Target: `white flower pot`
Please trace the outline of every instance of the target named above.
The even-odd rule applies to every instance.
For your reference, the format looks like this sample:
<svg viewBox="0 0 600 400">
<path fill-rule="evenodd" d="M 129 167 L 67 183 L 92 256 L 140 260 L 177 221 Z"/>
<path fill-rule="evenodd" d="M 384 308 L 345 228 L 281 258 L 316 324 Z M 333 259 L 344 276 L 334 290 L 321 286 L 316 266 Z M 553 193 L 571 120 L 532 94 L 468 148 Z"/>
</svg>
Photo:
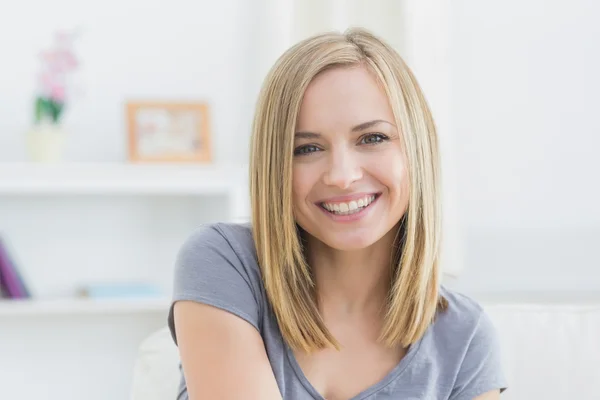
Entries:
<svg viewBox="0 0 600 400">
<path fill-rule="evenodd" d="M 64 148 L 67 134 L 63 127 L 57 124 L 52 124 L 45 123 L 36 125 L 29 130 L 26 135 L 26 141 L 28 153 L 31 161 L 40 162 L 58 162 L 63 160 Z"/>
</svg>

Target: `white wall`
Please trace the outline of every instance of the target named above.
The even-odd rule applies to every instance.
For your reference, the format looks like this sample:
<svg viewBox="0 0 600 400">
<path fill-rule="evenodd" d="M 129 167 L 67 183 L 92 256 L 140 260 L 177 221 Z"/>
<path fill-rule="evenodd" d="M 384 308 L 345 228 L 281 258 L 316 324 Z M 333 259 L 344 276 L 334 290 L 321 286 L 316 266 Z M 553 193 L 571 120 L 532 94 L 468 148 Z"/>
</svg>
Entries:
<svg viewBox="0 0 600 400">
<path fill-rule="evenodd" d="M 13 4 L 0 13 L 0 94 L 0 161 L 17 161 L 25 159 L 23 133 L 29 126 L 32 116 L 33 91 L 38 52 L 49 45 L 55 28 L 82 27 L 82 34 L 76 49 L 84 64 L 78 79 L 84 92 L 74 103 L 65 120 L 71 132 L 66 159 L 70 161 L 123 161 L 126 155 L 125 138 L 124 101 L 131 99 L 206 100 L 211 104 L 213 132 L 216 139 L 216 159 L 219 163 L 246 160 L 249 129 L 249 98 L 247 94 L 250 37 L 248 33 L 255 21 L 246 18 L 252 5 L 248 2 L 235 0 L 207 1 L 175 0 L 135 0 L 96 2 L 84 2 L 73 0 L 58 0 L 54 1 L 24 0 Z"/>
<path fill-rule="evenodd" d="M 492 1 L 458 0 L 452 6 L 452 109 L 460 182 L 459 199 L 466 229 L 468 267 L 459 285 L 470 290 L 600 290 L 600 263 L 596 245 L 600 240 L 600 160 L 597 156 L 600 145 L 600 121 L 597 116 L 600 105 L 600 24 L 600 4 L 591 0 L 562 1 L 522 0 Z"/>
</svg>

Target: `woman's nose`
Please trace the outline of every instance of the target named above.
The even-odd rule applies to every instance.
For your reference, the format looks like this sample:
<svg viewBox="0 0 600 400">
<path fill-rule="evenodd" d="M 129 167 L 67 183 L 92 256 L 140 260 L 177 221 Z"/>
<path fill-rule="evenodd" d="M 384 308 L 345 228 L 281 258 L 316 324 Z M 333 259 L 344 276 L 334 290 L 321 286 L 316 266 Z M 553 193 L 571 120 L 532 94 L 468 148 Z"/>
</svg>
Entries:
<svg viewBox="0 0 600 400">
<path fill-rule="evenodd" d="M 341 189 L 346 189 L 350 187 L 352 183 L 361 179 L 362 177 L 362 169 L 356 155 L 352 154 L 350 151 L 344 150 L 342 151 L 332 152 L 329 160 L 328 167 L 323 176 L 323 180 L 326 185 L 339 187 Z"/>
</svg>

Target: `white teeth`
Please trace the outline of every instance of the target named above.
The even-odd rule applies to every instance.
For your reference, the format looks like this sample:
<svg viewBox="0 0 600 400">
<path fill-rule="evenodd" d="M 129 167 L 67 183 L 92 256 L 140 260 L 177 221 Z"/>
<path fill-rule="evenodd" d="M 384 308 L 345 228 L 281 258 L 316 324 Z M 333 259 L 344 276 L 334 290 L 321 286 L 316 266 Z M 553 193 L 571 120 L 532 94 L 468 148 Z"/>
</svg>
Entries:
<svg viewBox="0 0 600 400">
<path fill-rule="evenodd" d="M 347 215 L 355 213 L 366 207 L 375 199 L 376 195 L 371 195 L 360 199 L 351 201 L 347 203 L 342 202 L 338 203 L 322 203 L 322 206 L 327 210 L 336 214 L 341 215 Z"/>
</svg>

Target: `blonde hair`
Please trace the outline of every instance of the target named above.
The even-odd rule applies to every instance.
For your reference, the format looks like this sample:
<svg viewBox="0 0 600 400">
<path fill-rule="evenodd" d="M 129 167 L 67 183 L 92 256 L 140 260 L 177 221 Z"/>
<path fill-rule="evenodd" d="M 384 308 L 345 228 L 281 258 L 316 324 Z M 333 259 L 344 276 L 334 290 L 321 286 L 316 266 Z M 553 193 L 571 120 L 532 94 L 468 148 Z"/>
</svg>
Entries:
<svg viewBox="0 0 600 400">
<path fill-rule="evenodd" d="M 388 96 L 397 125 L 401 130 L 407 159 L 410 190 L 408 208 L 404 217 L 402 245 L 396 253 L 393 278 L 380 339 L 389 346 L 408 346 L 420 339 L 434 318 L 439 305 L 445 308 L 445 300 L 440 297 L 438 260 L 441 237 L 441 202 L 437 136 L 430 110 L 415 78 L 400 56 L 385 42 L 364 29 L 355 28 L 342 33 L 324 33 L 299 42 L 280 57 L 267 76 L 258 99 L 252 133 L 250 163 L 250 182 L 253 236 L 266 293 L 275 314 L 284 339 L 294 349 L 311 351 L 331 346 L 339 348 L 337 341 L 326 327 L 318 311 L 313 277 L 304 255 L 298 228 L 293 217 L 292 190 L 292 162 L 295 127 L 304 92 L 314 77 L 325 70 L 337 67 L 364 65 L 374 73 Z"/>
</svg>

